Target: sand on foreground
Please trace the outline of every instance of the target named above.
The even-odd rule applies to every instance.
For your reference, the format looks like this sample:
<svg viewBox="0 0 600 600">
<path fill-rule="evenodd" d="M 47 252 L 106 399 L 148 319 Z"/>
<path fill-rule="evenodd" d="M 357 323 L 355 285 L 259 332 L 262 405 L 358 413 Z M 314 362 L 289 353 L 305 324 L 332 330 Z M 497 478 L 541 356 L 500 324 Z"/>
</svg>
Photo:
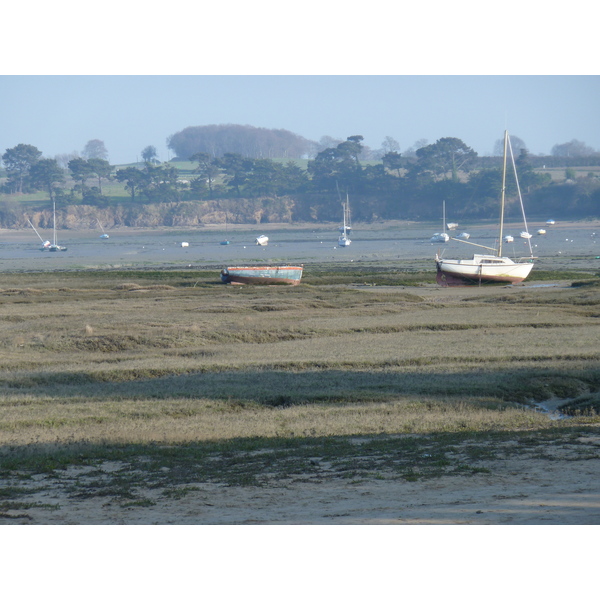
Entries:
<svg viewBox="0 0 600 600">
<path fill-rule="evenodd" d="M 28 484 L 32 492 L 27 501 L 58 506 L 52 510 L 36 507 L 4 512 L 0 520 L 1 524 L 105 524 L 140 525 L 163 524 L 194 525 L 295 524 L 338 525 L 446 524 L 585 525 L 600 524 L 600 436 L 595 428 L 579 437 L 577 446 L 549 442 L 544 446 L 542 459 L 539 447 L 502 458 L 502 443 L 495 460 L 481 460 L 477 466 L 489 470 L 472 475 L 446 476 L 420 481 L 407 481 L 402 479 L 352 480 L 341 478 L 317 479 L 308 477 L 265 487 L 237 487 L 199 482 L 188 484 L 194 490 L 177 499 L 165 497 L 163 489 L 146 489 L 143 495 L 149 505 L 127 506 L 117 499 L 104 496 L 80 499 L 69 497 L 66 487 L 85 475 L 87 467 L 70 467 L 58 480 L 42 475 L 35 476 L 35 481 Z M 126 465 L 116 463 L 106 463 L 101 467 L 109 473 Z"/>
</svg>

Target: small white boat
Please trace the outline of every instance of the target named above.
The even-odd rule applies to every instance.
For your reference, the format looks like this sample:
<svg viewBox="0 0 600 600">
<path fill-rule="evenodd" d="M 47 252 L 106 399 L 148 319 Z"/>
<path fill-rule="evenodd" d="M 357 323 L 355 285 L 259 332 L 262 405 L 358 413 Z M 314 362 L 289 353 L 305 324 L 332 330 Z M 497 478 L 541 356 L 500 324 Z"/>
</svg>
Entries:
<svg viewBox="0 0 600 600">
<path fill-rule="evenodd" d="M 105 231 L 99 219 L 97 219 L 99 225 L 103 233 L 100 235 L 100 239 L 109 239 L 109 236 Z"/>
<path fill-rule="evenodd" d="M 545 235 L 547 233 L 545 229 L 539 229 L 538 231 L 537 229 L 537 234 L 540 235 Z"/>
<path fill-rule="evenodd" d="M 42 251 L 47 250 L 49 249 L 52 244 L 49 240 L 44 240 L 39 233 L 32 223 L 29 218 L 27 220 L 29 224 L 33 229 L 42 243 L 39 249 Z"/>
<path fill-rule="evenodd" d="M 444 232 L 440 233 L 436 233 L 430 238 L 430 242 L 433 243 L 443 243 L 448 242 L 450 238 L 448 234 Z"/>
<path fill-rule="evenodd" d="M 554 225 L 556 223 L 555 220 L 549 219 L 551 220 L 546 221 L 546 225 L 551 226 L 549 225 Z"/>
<path fill-rule="evenodd" d="M 509 243 L 515 242 L 514 241 L 514 237 L 510 235 L 506 235 L 504 238 L 504 242 Z"/>
<path fill-rule="evenodd" d="M 450 237 L 446 232 L 445 234 L 446 224 L 445 205 L 445 201 L 443 201 L 443 225 L 442 232 L 435 233 L 430 239 L 430 243 L 445 243 L 449 241 Z"/>
<path fill-rule="evenodd" d="M 447 229 L 452 231 L 457 229 L 459 225 L 458 223 L 448 223 L 446 227 L 447 227 Z"/>
<path fill-rule="evenodd" d="M 261 235 L 256 238 L 256 244 L 261 246 L 265 246 L 268 244 L 269 238 L 265 235 Z"/>
<path fill-rule="evenodd" d="M 531 235 L 528 231 L 524 231 L 520 233 L 520 237 L 524 239 L 531 239 L 532 237 L 532 233 Z"/>
<path fill-rule="evenodd" d="M 460 240 L 467 240 L 470 238 L 470 234 L 466 232 L 461 232 L 460 234 L 455 237 Z"/>
<path fill-rule="evenodd" d="M 184 241 L 185 242 L 181 242 L 181 247 L 189 247 L 189 243 Z"/>
</svg>

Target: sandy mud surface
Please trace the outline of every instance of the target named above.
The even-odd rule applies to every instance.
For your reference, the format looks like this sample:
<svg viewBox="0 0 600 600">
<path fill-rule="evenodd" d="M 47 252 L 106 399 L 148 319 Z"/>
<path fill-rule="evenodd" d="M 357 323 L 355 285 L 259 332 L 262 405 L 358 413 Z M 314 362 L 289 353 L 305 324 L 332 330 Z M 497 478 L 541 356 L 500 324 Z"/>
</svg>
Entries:
<svg viewBox="0 0 600 600">
<path fill-rule="evenodd" d="M 480 472 L 468 475 L 451 475 L 416 481 L 388 478 L 385 472 L 376 480 L 361 480 L 308 476 L 261 487 L 230 486 L 192 481 L 184 487 L 188 490 L 179 497 L 160 488 L 143 490 L 143 502 L 132 503 L 109 497 L 75 498 L 67 491 L 76 481 L 83 482 L 90 467 L 70 468 L 58 477 L 39 475 L 26 484 L 31 495 L 21 498 L 39 506 L 7 511 L 0 516 L 1 524 L 94 524 L 149 525 L 154 524 L 203 525 L 338 524 L 399 525 L 422 524 L 585 525 L 600 524 L 600 438 L 595 430 L 583 435 L 573 444 L 550 442 L 543 447 L 526 448 L 518 452 L 508 452 L 511 441 L 494 446 L 495 459 L 478 461 Z M 102 467 L 108 474 L 128 467 L 120 463 L 105 463 Z"/>
</svg>

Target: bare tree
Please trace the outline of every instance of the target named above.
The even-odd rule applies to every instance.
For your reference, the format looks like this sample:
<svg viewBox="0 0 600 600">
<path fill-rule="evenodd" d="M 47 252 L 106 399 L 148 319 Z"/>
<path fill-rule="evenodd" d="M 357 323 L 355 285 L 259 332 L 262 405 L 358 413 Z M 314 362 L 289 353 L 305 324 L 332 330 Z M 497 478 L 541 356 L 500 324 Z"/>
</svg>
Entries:
<svg viewBox="0 0 600 600">
<path fill-rule="evenodd" d="M 88 141 L 84 148 L 82 153 L 84 157 L 88 159 L 93 158 L 108 160 L 108 153 L 105 147 L 104 142 L 98 139 L 95 139 Z"/>
<path fill-rule="evenodd" d="M 569 142 L 553 146 L 551 153 L 553 156 L 564 157 L 580 157 L 589 156 L 595 154 L 594 149 L 579 140 L 574 139 Z"/>
<path fill-rule="evenodd" d="M 511 134 L 510 137 L 510 143 L 514 156 L 517 157 L 521 152 L 523 150 L 528 151 L 527 147 L 524 141 L 520 138 Z M 504 151 L 504 138 L 497 140 L 494 145 L 493 155 L 498 156 L 502 156 Z"/>
</svg>

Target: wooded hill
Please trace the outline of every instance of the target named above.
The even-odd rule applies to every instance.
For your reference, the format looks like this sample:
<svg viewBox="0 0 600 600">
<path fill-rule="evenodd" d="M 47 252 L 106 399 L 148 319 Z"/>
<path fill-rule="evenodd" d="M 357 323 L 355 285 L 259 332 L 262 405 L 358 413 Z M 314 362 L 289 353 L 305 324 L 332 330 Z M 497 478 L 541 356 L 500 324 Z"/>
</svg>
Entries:
<svg viewBox="0 0 600 600">
<path fill-rule="evenodd" d="M 279 160 L 249 157 L 227 151 L 219 158 L 200 151 L 193 155 L 193 162 L 148 163 L 132 166 L 112 167 L 102 159 L 72 159 L 66 172 L 54 160 L 39 158 L 34 147 L 24 147 L 33 158 L 27 169 L 7 168 L 0 200 L 0 227 L 26 227 L 28 218 L 43 228 L 49 217 L 52 201 L 56 202 L 60 227 L 83 228 L 94 224 L 99 214 L 104 226 L 196 226 L 200 224 L 225 222 L 225 217 L 232 223 L 289 222 L 335 222 L 341 219 L 341 202 L 350 197 L 354 222 L 392 219 L 415 220 L 440 220 L 442 200 L 453 220 L 470 221 L 497 217 L 501 180 L 501 157 L 480 157 L 458 138 L 445 138 L 417 150 L 414 157 L 405 157 L 396 152 L 387 152 L 380 161 L 363 161 L 362 156 L 362 136 L 351 136 L 345 141 L 317 153 L 314 159 Z M 532 157 L 523 148 L 515 161 L 528 216 L 535 218 L 578 219 L 600 217 L 600 156 L 572 157 Z M 519 216 L 515 178 L 509 173 L 507 188 L 509 203 L 506 217 Z M 562 166 L 549 166 L 562 159 Z"/>
</svg>

